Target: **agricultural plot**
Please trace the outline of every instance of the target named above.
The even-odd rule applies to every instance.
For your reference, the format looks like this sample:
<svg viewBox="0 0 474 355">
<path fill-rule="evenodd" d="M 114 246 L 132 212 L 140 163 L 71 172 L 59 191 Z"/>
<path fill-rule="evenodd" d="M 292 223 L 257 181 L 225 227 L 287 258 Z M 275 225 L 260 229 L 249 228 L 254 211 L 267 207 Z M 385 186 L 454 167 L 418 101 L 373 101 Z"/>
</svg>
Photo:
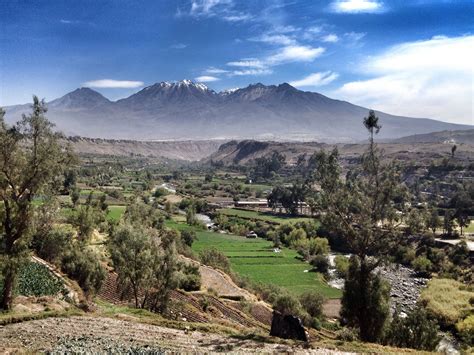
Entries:
<svg viewBox="0 0 474 355">
<path fill-rule="evenodd" d="M 258 220 L 280 224 L 285 223 L 295 223 L 305 221 L 309 221 L 312 219 L 309 217 L 293 217 L 281 216 L 273 215 L 268 213 L 249 210 L 236 209 L 232 208 L 228 208 L 226 209 L 222 209 L 218 211 L 228 216 L 233 216 L 240 217 L 246 219 Z"/>
<path fill-rule="evenodd" d="M 107 215 L 107 219 L 110 221 L 115 221 L 113 222 L 120 220 L 120 219 L 125 211 L 126 210 L 126 206 L 119 206 L 113 205 L 115 206 L 108 206 Z"/>
<path fill-rule="evenodd" d="M 321 275 L 313 272 L 307 272 L 310 266 L 298 259 L 296 251 L 284 248 L 280 253 L 275 253 L 271 242 L 259 238 L 255 239 L 248 239 L 243 237 L 200 230 L 196 230 L 197 239 L 193 244 L 192 248 L 197 254 L 202 250 L 214 247 L 224 253 L 229 259 L 233 271 L 256 282 L 267 284 L 273 284 L 287 289 L 290 293 L 298 295 L 306 291 L 312 291 L 319 292 L 329 298 L 340 298 L 341 294 L 339 290 L 329 287 Z M 168 221 L 166 226 L 180 230 L 184 230 L 194 228 L 185 224 Z"/>
</svg>

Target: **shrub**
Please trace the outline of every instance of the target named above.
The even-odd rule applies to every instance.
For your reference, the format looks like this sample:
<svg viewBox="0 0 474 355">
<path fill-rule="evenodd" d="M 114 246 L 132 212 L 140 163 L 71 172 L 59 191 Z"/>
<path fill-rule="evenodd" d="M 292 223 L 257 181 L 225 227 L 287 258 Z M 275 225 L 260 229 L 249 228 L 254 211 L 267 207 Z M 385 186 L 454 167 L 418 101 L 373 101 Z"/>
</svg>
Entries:
<svg viewBox="0 0 474 355">
<path fill-rule="evenodd" d="M 76 280 L 81 288 L 88 294 L 93 294 L 99 290 L 106 276 L 105 270 L 101 264 L 98 255 L 91 250 L 81 247 L 77 247 L 69 250 L 62 258 L 62 270 L 72 278 Z"/>
<path fill-rule="evenodd" d="M 434 350 L 439 342 L 438 331 L 438 327 L 435 321 L 429 319 L 426 311 L 422 307 L 417 307 L 404 318 L 400 318 L 397 311 L 387 331 L 385 338 L 385 343 L 397 347 L 405 347 L 423 350 Z"/>
<path fill-rule="evenodd" d="M 182 231 L 181 232 L 181 238 L 184 243 L 189 246 L 192 246 L 193 243 L 196 239 L 196 235 L 195 231 L 191 230 L 184 230 Z"/>
<path fill-rule="evenodd" d="M 206 265 L 220 269 L 225 272 L 230 272 L 230 264 L 228 258 L 221 252 L 214 248 L 206 250 L 202 250 L 199 254 L 199 258 L 202 263 Z"/>
<path fill-rule="evenodd" d="M 312 257 L 310 261 L 310 263 L 316 271 L 325 274 L 328 272 L 329 266 L 329 262 L 327 257 L 322 255 L 317 255 L 313 257 Z"/>
<path fill-rule="evenodd" d="M 474 314 L 468 316 L 468 317 L 461 321 L 456 324 L 456 329 L 460 337 L 464 343 L 469 344 L 474 344 Z"/>
<path fill-rule="evenodd" d="M 320 319 L 323 315 L 322 307 L 325 300 L 324 296 L 318 293 L 308 291 L 300 295 L 299 300 L 303 308 L 311 317 Z"/>
<path fill-rule="evenodd" d="M 201 277 L 198 266 L 191 264 L 183 263 L 179 265 L 179 271 L 177 275 L 178 283 L 178 287 L 186 291 L 196 291 L 200 289 L 201 285 Z"/>
<path fill-rule="evenodd" d="M 58 263 L 66 251 L 66 250 L 70 248 L 73 237 L 73 232 L 69 230 L 62 228 L 55 228 L 46 234 L 42 236 L 36 236 L 33 238 L 32 245 L 38 256 L 50 262 L 54 263 Z"/>
<path fill-rule="evenodd" d="M 277 297 L 274 303 L 273 304 L 273 308 L 277 311 L 284 315 L 292 315 L 296 316 L 300 315 L 301 311 L 301 305 L 299 301 L 294 297 L 290 295 L 282 295 L 278 297 Z"/>
<path fill-rule="evenodd" d="M 336 272 L 338 276 L 342 278 L 346 278 L 348 272 L 349 266 L 349 259 L 342 255 L 337 255 L 334 260 Z"/>
<path fill-rule="evenodd" d="M 336 332 L 336 336 L 338 340 L 351 342 L 357 340 L 358 338 L 358 334 L 356 330 L 352 328 L 346 327 L 345 327 L 337 331 Z"/>
<path fill-rule="evenodd" d="M 312 255 L 327 255 L 330 249 L 328 240 L 325 238 L 321 238 L 315 237 L 317 238 L 313 238 L 309 239 L 308 248 L 309 246 L 309 254 Z"/>
<path fill-rule="evenodd" d="M 424 256 L 418 256 L 413 262 L 413 267 L 417 273 L 428 278 L 430 275 L 432 267 L 432 264 L 430 260 Z"/>
</svg>

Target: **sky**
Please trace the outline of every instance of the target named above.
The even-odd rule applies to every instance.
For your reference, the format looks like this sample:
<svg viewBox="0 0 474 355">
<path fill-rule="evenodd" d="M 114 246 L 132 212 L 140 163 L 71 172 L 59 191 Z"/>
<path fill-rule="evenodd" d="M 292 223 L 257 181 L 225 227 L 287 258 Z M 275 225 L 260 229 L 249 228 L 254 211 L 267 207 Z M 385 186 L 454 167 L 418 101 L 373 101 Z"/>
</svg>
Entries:
<svg viewBox="0 0 474 355">
<path fill-rule="evenodd" d="M 30 102 L 32 93 L 51 101 L 79 87 L 89 87 L 114 100 L 125 97 L 157 82 L 189 79 L 200 82 L 217 91 L 247 86 L 252 83 L 275 84 L 287 82 L 301 90 L 319 92 L 325 95 L 389 113 L 417 117 L 427 117 L 455 123 L 474 124 L 474 0 L 325 0 L 110 0 L 0 0 L 0 106 Z"/>
</svg>

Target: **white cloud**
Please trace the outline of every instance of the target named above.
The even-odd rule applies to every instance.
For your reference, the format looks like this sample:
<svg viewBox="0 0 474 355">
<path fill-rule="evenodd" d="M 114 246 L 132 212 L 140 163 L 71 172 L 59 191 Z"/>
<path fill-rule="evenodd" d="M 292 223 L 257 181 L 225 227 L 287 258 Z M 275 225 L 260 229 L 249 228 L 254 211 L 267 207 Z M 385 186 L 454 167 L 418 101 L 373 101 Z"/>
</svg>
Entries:
<svg viewBox="0 0 474 355">
<path fill-rule="evenodd" d="M 245 69 L 232 71 L 229 75 L 230 76 L 256 76 L 272 74 L 274 70 L 267 68 L 263 68 L 265 69 Z"/>
<path fill-rule="evenodd" d="M 335 34 L 330 34 L 323 36 L 321 39 L 323 42 L 334 43 L 339 41 L 339 37 Z"/>
<path fill-rule="evenodd" d="M 252 19 L 253 17 L 252 15 L 244 13 L 240 13 L 236 14 L 224 16 L 223 15 L 222 19 L 230 22 L 234 22 L 247 21 Z"/>
<path fill-rule="evenodd" d="M 206 68 L 205 73 L 210 74 L 223 74 L 228 72 L 228 70 L 226 70 L 218 68 L 211 67 L 207 69 Z"/>
<path fill-rule="evenodd" d="M 344 37 L 348 40 L 353 44 L 355 44 L 361 40 L 366 36 L 366 33 L 350 32 L 344 34 Z"/>
<path fill-rule="evenodd" d="M 127 81 L 121 80 L 105 79 L 102 79 L 98 80 L 88 81 L 82 84 L 83 87 L 100 88 L 137 88 L 142 86 L 145 84 L 141 81 Z"/>
<path fill-rule="evenodd" d="M 374 0 L 336 0 L 331 4 L 331 8 L 334 12 L 341 13 L 368 13 L 379 12 L 383 10 L 383 5 L 380 1 Z"/>
<path fill-rule="evenodd" d="M 219 78 L 212 76 L 207 76 L 203 75 L 205 76 L 200 76 L 195 78 L 196 81 L 199 82 L 212 82 L 220 80 Z"/>
<path fill-rule="evenodd" d="M 292 38 L 287 35 L 279 34 L 264 34 L 260 36 L 251 39 L 249 40 L 255 41 L 273 44 L 288 45 L 296 44 L 296 41 Z"/>
<path fill-rule="evenodd" d="M 191 6 L 189 11 L 184 11 L 178 7 L 176 15 L 179 17 L 187 15 L 194 17 L 215 17 L 225 21 L 232 22 L 242 22 L 250 20 L 254 17 L 250 14 L 234 10 L 234 0 L 191 0 Z"/>
<path fill-rule="evenodd" d="M 176 43 L 178 44 L 174 44 L 170 46 L 170 48 L 175 49 L 183 49 L 187 47 L 189 45 L 182 43 Z"/>
<path fill-rule="evenodd" d="M 327 85 L 338 78 L 338 74 L 330 71 L 322 72 L 313 73 L 309 75 L 302 79 L 290 82 L 290 85 L 297 87 L 310 87 L 310 86 L 314 87 Z"/>
<path fill-rule="evenodd" d="M 391 113 L 400 115 L 435 118 L 453 122 L 469 124 L 474 124 L 474 91 L 473 87 L 474 73 L 472 64 L 474 60 L 474 36 L 451 37 L 435 37 L 429 40 L 405 43 L 392 47 L 383 53 L 366 59 L 359 69 L 362 74 L 371 75 L 372 79 L 349 82 L 345 84 L 333 94 L 355 103 Z"/>
<path fill-rule="evenodd" d="M 228 5 L 232 4 L 232 0 L 192 0 L 191 5 L 190 14 L 195 15 L 197 15 L 210 14 L 216 7 L 224 5 Z"/>
<path fill-rule="evenodd" d="M 256 68 L 265 68 L 266 64 L 260 60 L 258 59 L 242 59 L 244 60 L 228 62 L 227 64 L 228 66 L 237 67 Z"/>
<path fill-rule="evenodd" d="M 325 49 L 321 47 L 314 47 L 299 45 L 293 45 L 289 46 L 286 46 L 282 48 L 275 54 L 268 57 L 266 61 L 271 64 L 278 64 L 292 62 L 307 62 L 312 61 L 323 53 Z"/>
</svg>

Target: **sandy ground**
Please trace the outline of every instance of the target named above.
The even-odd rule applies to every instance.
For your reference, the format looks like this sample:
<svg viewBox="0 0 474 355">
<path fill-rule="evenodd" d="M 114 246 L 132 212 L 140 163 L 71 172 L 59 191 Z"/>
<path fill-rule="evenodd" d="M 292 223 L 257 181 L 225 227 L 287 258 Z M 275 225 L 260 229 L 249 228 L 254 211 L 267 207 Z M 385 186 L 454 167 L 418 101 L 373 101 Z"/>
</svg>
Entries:
<svg viewBox="0 0 474 355">
<path fill-rule="evenodd" d="M 236 353 L 288 353 L 343 354 L 340 352 L 322 349 L 305 349 L 300 346 L 293 346 L 279 344 L 263 343 L 251 340 L 243 340 L 220 335 L 195 331 L 185 331 L 138 323 L 130 321 L 100 317 L 77 316 L 66 318 L 51 318 L 8 325 L 0 327 L 0 353 L 12 353 L 25 350 L 36 352 L 69 353 L 105 353 L 112 354 L 132 351 L 136 353 L 211 353 L 215 352 Z"/>
</svg>

